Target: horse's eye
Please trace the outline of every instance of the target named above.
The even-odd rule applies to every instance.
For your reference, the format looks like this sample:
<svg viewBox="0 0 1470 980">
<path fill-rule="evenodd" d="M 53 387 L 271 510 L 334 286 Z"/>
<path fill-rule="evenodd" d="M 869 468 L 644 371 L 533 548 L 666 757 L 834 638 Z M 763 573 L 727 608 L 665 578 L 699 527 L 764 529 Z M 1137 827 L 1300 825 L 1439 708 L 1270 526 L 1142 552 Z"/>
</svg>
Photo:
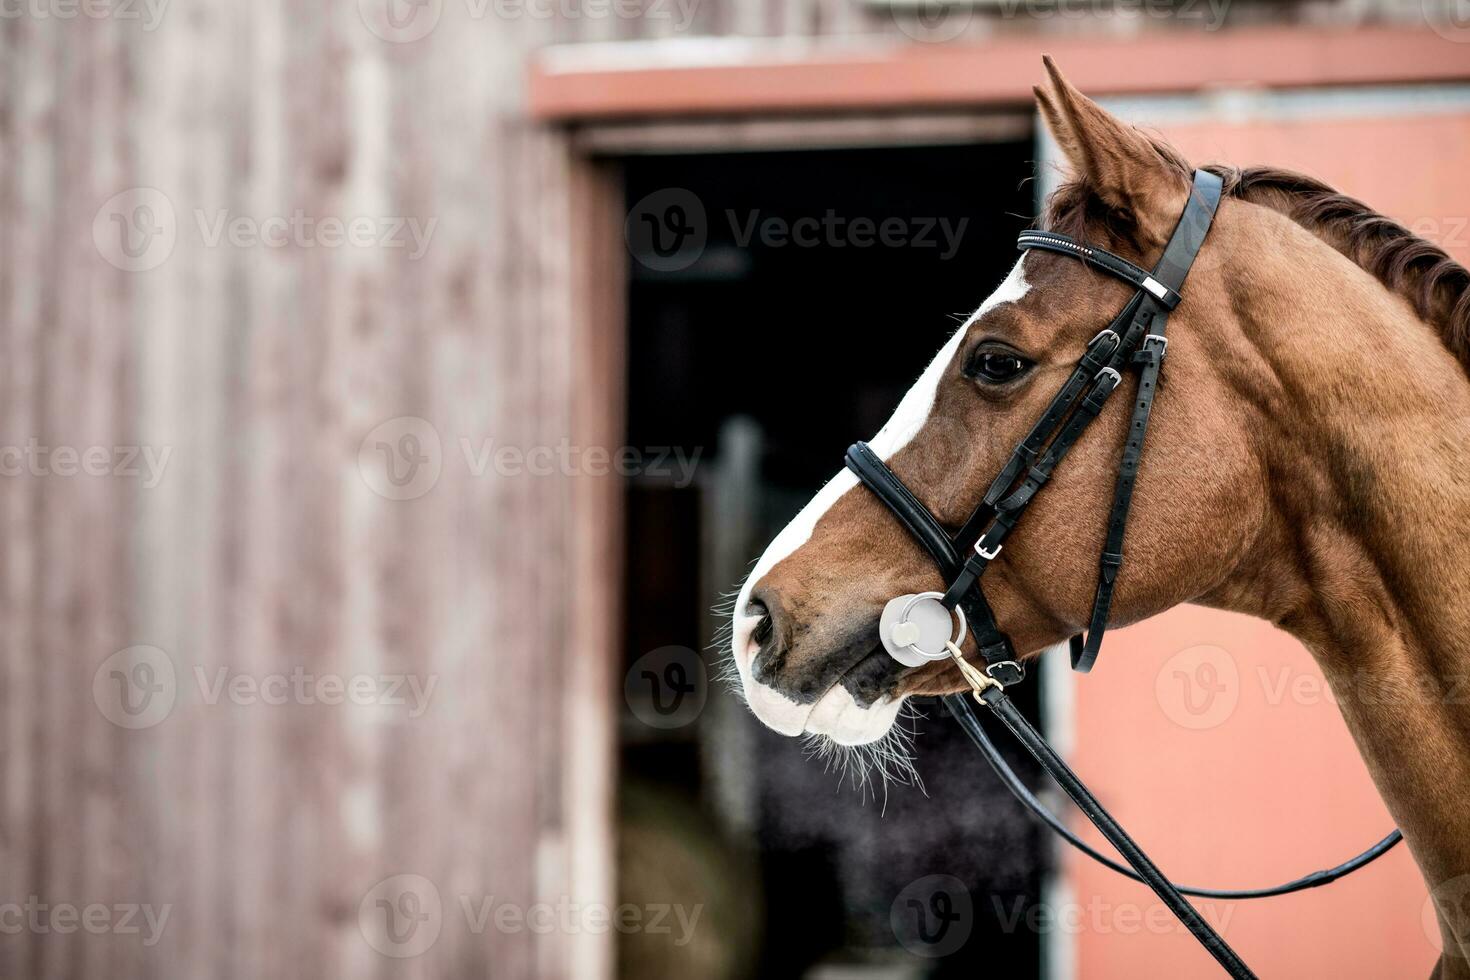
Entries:
<svg viewBox="0 0 1470 980">
<path fill-rule="evenodd" d="M 1032 366 L 1032 362 L 1012 352 L 992 349 L 980 349 L 974 354 L 965 373 L 975 380 L 990 384 L 1003 384 L 1014 380 L 1024 373 Z"/>
</svg>

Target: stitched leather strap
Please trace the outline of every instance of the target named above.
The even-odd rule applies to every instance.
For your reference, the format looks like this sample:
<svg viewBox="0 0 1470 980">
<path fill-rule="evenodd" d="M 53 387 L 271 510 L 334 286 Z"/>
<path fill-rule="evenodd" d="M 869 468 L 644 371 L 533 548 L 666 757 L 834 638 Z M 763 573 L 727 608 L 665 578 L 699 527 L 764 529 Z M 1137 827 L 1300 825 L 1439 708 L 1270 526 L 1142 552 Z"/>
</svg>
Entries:
<svg viewBox="0 0 1470 980">
<path fill-rule="evenodd" d="M 1013 484 L 1024 468 L 1034 462 L 1061 423 L 1072 410 L 1088 385 L 1102 368 L 1115 365 L 1122 340 L 1123 327 L 1136 305 L 1136 301 L 1107 328 L 1097 334 L 1089 344 L 1082 358 L 1024 439 L 1017 446 L 990 486 L 976 515 L 984 513 L 984 507 L 992 507 Z M 963 530 L 957 539 L 963 548 L 973 545 L 973 539 L 967 539 Z M 976 519 L 973 515 L 966 527 Z"/>
<path fill-rule="evenodd" d="M 1149 421 L 1167 345 L 1165 333 L 1169 309 L 1145 297 L 1139 312 L 1139 320 L 1144 323 L 1146 332 L 1132 362 L 1141 365 L 1138 392 L 1116 480 L 1105 542 L 1099 561 L 1099 576 L 1085 641 L 1071 643 L 1072 666 L 1080 672 L 1089 672 L 1097 659 L 1106 629 L 1118 576 L 1123 563 L 1126 528 Z M 1196 171 L 1190 200 L 1153 273 L 1177 293 L 1202 246 L 1219 203 L 1222 183 L 1219 177 L 1206 171 Z"/>
<path fill-rule="evenodd" d="M 1075 643 L 1072 647 L 1072 667 L 1080 672 L 1089 672 L 1096 660 L 1106 629 L 1117 578 L 1123 563 L 1123 544 L 1144 443 L 1163 358 L 1164 344 L 1153 339 L 1162 333 L 1149 335 L 1134 357 L 1144 359 L 1127 438 L 1120 463 L 1104 546 L 1100 556 L 1098 581 L 1087 636 L 1080 649 Z M 1161 319 L 1158 329 L 1163 330 Z"/>
<path fill-rule="evenodd" d="M 1137 872 L 1099 852 L 1073 833 L 1065 823 L 1050 811 L 1025 784 L 1005 760 L 979 722 L 964 695 L 951 695 L 944 698 L 946 705 L 1003 783 L 1026 808 L 1072 846 L 1095 861 L 1142 884 L 1143 880 Z M 1329 884 L 1376 860 L 1403 840 L 1401 833 L 1395 830 L 1353 858 L 1331 868 L 1315 871 L 1278 885 L 1248 889 L 1216 889 L 1175 884 L 1174 888 L 1183 895 L 1228 900 L 1244 900 L 1279 896 Z"/>
<path fill-rule="evenodd" d="M 947 578 L 959 564 L 958 555 L 947 533 L 929 511 L 865 442 L 858 441 L 849 447 L 845 457 L 845 464 L 863 484 L 873 491 L 916 539 L 928 550 Z"/>
<path fill-rule="evenodd" d="M 944 605 L 952 608 L 974 586 L 1021 515 L 1111 395 L 1120 379 L 1119 369 L 1127 367 L 1126 357 L 1144 337 L 1145 323 L 1138 313 L 1143 307 L 1142 295 L 1136 295 L 1109 327 L 1094 337 L 1074 372 L 991 485 L 981 505 L 970 518 L 956 541 L 965 541 L 975 551 L 945 594 Z M 1019 487 L 1013 487 L 1024 463 L 1033 463 Z M 966 537 L 976 527 L 974 541 Z"/>
<path fill-rule="evenodd" d="M 865 442 L 858 442 L 849 447 L 845 459 L 846 465 L 888 508 L 931 555 L 946 580 L 953 578 L 962 569 L 959 553 L 941 525 Z M 960 601 L 981 656 L 991 671 L 1004 667 L 1007 673 L 996 676 L 1003 683 L 1013 683 L 1023 679 L 1024 673 L 1015 661 L 1015 652 L 1008 635 L 1001 631 L 991 606 L 981 589 L 969 589 Z"/>
<path fill-rule="evenodd" d="M 1254 974 L 1227 943 L 1201 916 L 1110 814 L 999 688 L 989 688 L 981 697 L 982 703 L 992 711 L 1128 862 L 1139 876 L 1209 952 L 1229 975 L 1240 980 L 1255 980 Z M 965 695 L 949 695 L 944 700 L 963 725 L 966 717 L 977 726 Z"/>
<path fill-rule="evenodd" d="M 995 517 L 975 544 L 972 555 L 950 586 L 941 603 L 952 609 L 965 594 L 971 591 L 988 564 L 997 554 L 1005 539 L 1035 495 L 1048 481 L 1058 465 L 1071 449 L 1117 385 L 1120 377 L 1114 368 L 1103 368 L 1097 374 L 1087 392 L 1039 460 L 1029 469 L 1020 485 L 993 508 Z"/>
</svg>

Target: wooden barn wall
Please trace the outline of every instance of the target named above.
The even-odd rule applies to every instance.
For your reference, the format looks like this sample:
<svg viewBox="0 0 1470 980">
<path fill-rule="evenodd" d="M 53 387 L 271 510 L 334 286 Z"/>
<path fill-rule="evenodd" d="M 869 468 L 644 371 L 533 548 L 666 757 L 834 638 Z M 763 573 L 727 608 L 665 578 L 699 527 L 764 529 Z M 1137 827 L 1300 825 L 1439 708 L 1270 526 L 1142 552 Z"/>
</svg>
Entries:
<svg viewBox="0 0 1470 980">
<path fill-rule="evenodd" d="M 1103 35 L 1124 37 L 1143 31 L 1180 30 L 1214 32 L 1228 23 L 1230 27 L 1272 24 L 1401 24 L 1423 27 L 1428 19 L 1455 25 L 1453 0 L 1368 0 L 1350 4 L 1337 0 L 1298 0 L 1286 5 L 1271 2 L 1209 3 L 1186 0 L 1148 4 L 1116 4 L 1101 0 L 997 0 L 972 4 L 924 0 L 498 0 L 504 10 L 531 8 L 548 13 L 542 18 L 551 26 L 553 42 L 566 43 L 721 37 L 760 39 L 801 39 L 933 44 L 972 41 L 1001 36 Z M 444 0 L 477 4 L 482 0 Z"/>
<path fill-rule="evenodd" d="M 582 930 L 473 927 L 484 905 L 610 902 L 609 679 L 598 672 L 612 634 L 606 601 L 564 598 L 569 581 L 615 568 L 604 507 L 616 496 L 594 477 L 477 474 L 466 451 L 616 438 L 616 419 L 573 408 L 573 379 L 606 386 L 615 357 L 578 334 L 577 298 L 601 287 L 576 278 L 571 208 L 597 206 L 605 189 L 569 159 L 558 135 L 531 127 L 520 115 L 523 52 L 554 31 L 544 19 L 474 18 L 474 5 L 445 1 L 436 29 L 413 43 L 389 43 L 367 28 L 375 2 L 157 1 L 150 5 L 10 4 L 0 23 L 0 447 L 139 447 L 167 457 L 160 481 L 110 470 L 105 476 L 6 471 L 0 478 L 0 611 L 0 977 L 598 977 L 609 971 L 610 936 Z M 378 426 L 407 416 L 425 419 L 439 437 L 442 475 L 421 497 L 395 501 L 376 492 L 358 450 Z M 112 654 L 143 644 L 164 652 L 177 690 L 173 709 L 158 723 L 132 730 L 110 721 L 93 679 Z M 329 243 L 326 232 L 283 244 L 213 236 L 221 214 L 255 223 L 299 213 L 311 219 L 413 219 L 429 231 L 426 250 Z M 431 882 L 441 904 L 437 941 L 410 958 L 381 954 L 367 938 L 376 882 L 403 873 Z M 133 187 L 168 201 L 177 242 L 157 267 L 126 272 L 105 259 L 109 198 Z M 221 676 L 262 683 L 291 676 L 383 679 L 364 705 L 209 693 Z M 421 714 L 387 688 L 397 677 L 434 687 Z M 59 907 L 105 906 L 85 929 Z M 169 913 L 154 943 L 142 912 Z"/>
</svg>

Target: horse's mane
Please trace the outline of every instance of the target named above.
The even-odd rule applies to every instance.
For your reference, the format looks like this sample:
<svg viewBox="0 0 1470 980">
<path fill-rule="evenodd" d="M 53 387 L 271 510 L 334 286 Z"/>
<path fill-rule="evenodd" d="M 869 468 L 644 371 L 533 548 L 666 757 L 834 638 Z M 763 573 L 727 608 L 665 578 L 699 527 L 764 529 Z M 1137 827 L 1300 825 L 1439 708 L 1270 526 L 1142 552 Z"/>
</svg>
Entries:
<svg viewBox="0 0 1470 980">
<path fill-rule="evenodd" d="M 1422 318 L 1436 327 L 1448 348 L 1470 371 L 1470 272 L 1439 248 L 1361 202 L 1342 194 L 1319 180 L 1290 170 L 1270 167 L 1237 168 L 1210 164 L 1206 169 L 1223 178 L 1225 195 L 1271 208 L 1295 221 L 1374 276 L 1390 290 L 1408 299 Z M 1048 200 L 1043 223 L 1049 228 L 1081 238 L 1090 221 L 1113 225 L 1118 219 L 1098 200 L 1084 180 L 1077 180 L 1061 185 Z M 1187 180 L 1192 170 L 1180 154 L 1164 141 L 1148 137 L 1161 158 Z"/>
</svg>

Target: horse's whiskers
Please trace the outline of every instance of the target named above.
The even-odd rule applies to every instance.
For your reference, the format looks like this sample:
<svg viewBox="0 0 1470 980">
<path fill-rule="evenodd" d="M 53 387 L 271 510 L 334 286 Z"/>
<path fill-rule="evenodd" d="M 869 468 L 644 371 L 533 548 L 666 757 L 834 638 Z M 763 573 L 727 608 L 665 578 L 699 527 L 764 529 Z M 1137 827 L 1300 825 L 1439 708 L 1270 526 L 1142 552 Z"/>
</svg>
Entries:
<svg viewBox="0 0 1470 980">
<path fill-rule="evenodd" d="M 872 743 L 861 745 L 843 745 L 822 734 L 809 733 L 803 737 L 808 758 L 823 762 L 825 772 L 837 772 L 839 788 L 850 782 L 864 800 L 870 792 L 876 800 L 880 786 L 886 805 L 888 784 L 913 785 L 926 792 L 914 762 L 913 751 L 914 731 L 896 722 L 884 737 Z M 900 718 L 915 720 L 922 716 L 905 704 Z"/>
<path fill-rule="evenodd" d="M 715 656 L 716 667 L 715 682 L 723 684 L 732 691 L 742 704 L 749 705 L 732 647 L 734 628 L 734 608 L 744 584 L 743 580 L 731 590 L 721 593 L 720 601 L 711 607 L 711 612 L 719 619 L 709 649 Z"/>
<path fill-rule="evenodd" d="M 718 660 L 715 679 L 717 683 L 723 683 L 744 704 L 748 705 L 745 689 L 733 653 L 728 651 L 728 643 L 725 655 Z"/>
</svg>

